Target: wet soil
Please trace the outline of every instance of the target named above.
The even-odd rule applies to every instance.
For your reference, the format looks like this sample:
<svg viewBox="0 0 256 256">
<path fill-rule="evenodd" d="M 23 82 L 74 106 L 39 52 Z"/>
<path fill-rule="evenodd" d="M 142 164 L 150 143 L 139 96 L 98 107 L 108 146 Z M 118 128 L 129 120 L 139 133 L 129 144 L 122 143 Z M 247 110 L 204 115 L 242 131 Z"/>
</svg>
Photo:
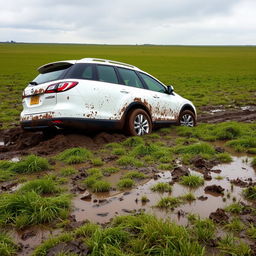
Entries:
<svg viewBox="0 0 256 256">
<path fill-rule="evenodd" d="M 75 131 L 62 131 L 64 130 L 50 131 L 44 134 L 42 131 L 34 132 L 24 131 L 18 127 L 5 130 L 0 130 L 0 159 L 9 159 L 13 156 L 20 156 L 32 153 L 40 155 L 48 155 L 55 154 L 68 148 L 73 147 L 84 146 L 90 149 L 97 149 L 103 146 L 104 144 L 114 142 L 120 142 L 127 137 L 121 133 L 111 133 L 101 132 L 99 133 Z M 228 121 L 254 122 L 256 119 L 256 105 L 250 105 L 252 106 L 227 108 L 223 106 L 207 106 L 199 108 L 198 123 L 216 123 Z M 202 162 L 197 164 L 203 164 Z"/>
<path fill-rule="evenodd" d="M 173 181 L 172 171 L 161 171 L 153 174 L 158 176 L 157 180 L 153 178 L 142 180 L 134 189 L 123 191 L 111 191 L 107 193 L 91 193 L 87 200 L 83 200 L 83 196 L 88 192 L 79 192 L 73 201 L 74 209 L 72 213 L 78 221 L 87 220 L 98 223 L 107 223 L 115 216 L 141 212 L 144 211 L 162 218 L 171 218 L 179 224 L 187 224 L 186 214 L 191 213 L 199 214 L 203 218 L 209 217 L 211 213 L 216 211 L 219 208 L 224 208 L 234 202 L 242 201 L 251 204 L 242 197 L 242 187 L 235 185 L 231 186 L 230 180 L 237 179 L 250 179 L 255 180 L 256 176 L 255 170 L 248 164 L 247 157 L 233 157 L 233 162 L 229 164 L 222 164 L 214 167 L 211 172 L 212 180 L 205 180 L 204 185 L 196 189 L 193 189 L 180 185 L 177 180 Z M 191 202 L 185 203 L 173 210 L 160 209 L 155 206 L 162 197 L 170 196 L 175 197 L 181 196 L 191 191 L 197 199 Z M 160 193 L 151 191 L 150 187 L 159 182 L 164 182 L 173 184 L 173 191 L 170 193 Z M 122 172 L 111 175 L 105 179 L 114 184 L 118 181 L 123 173 L 128 171 L 123 169 Z M 194 169 L 188 168 L 189 174 L 203 175 Z M 216 170 L 221 170 L 222 180 L 215 178 L 221 174 L 213 172 Z M 146 196 L 148 199 L 147 203 L 141 201 L 142 196 Z"/>
</svg>

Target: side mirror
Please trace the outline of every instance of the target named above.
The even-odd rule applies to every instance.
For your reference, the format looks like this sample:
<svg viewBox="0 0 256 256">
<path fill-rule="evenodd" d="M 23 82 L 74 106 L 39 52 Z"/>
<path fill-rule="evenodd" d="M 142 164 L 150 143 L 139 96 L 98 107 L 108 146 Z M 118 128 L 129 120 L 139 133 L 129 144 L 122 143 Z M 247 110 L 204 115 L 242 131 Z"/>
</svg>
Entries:
<svg viewBox="0 0 256 256">
<path fill-rule="evenodd" d="M 167 93 L 169 94 L 173 94 L 174 90 L 173 86 L 172 85 L 168 85 L 167 88 Z"/>
</svg>

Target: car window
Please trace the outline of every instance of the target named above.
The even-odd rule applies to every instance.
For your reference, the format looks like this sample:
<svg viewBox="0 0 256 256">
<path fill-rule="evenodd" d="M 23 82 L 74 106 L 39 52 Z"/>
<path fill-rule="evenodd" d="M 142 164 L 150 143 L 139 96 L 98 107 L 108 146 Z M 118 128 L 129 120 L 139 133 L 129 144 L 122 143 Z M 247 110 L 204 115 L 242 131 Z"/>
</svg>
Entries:
<svg viewBox="0 0 256 256">
<path fill-rule="evenodd" d="M 38 84 L 46 83 L 47 82 L 54 81 L 60 79 L 62 79 L 63 75 L 66 71 L 69 68 L 64 68 L 66 69 L 57 70 L 41 74 L 40 74 L 32 81 L 35 82 Z"/>
<path fill-rule="evenodd" d="M 114 68 L 110 66 L 101 65 L 97 65 L 98 75 L 99 81 L 107 82 L 112 83 L 118 83 L 118 81 Z"/>
<path fill-rule="evenodd" d="M 119 73 L 121 77 L 126 85 L 139 88 L 143 88 L 143 85 L 136 73 L 132 70 L 127 69 L 123 68 L 118 68 Z"/>
<path fill-rule="evenodd" d="M 78 63 L 74 65 L 73 66 L 68 72 L 65 76 L 65 78 L 73 78 L 80 79 L 95 80 L 94 78 L 93 69 L 93 65 L 90 64 Z"/>
<path fill-rule="evenodd" d="M 159 92 L 165 93 L 166 91 L 165 87 L 160 83 L 151 77 L 143 73 L 140 73 L 141 76 L 149 89 L 150 90 L 154 91 Z"/>
</svg>

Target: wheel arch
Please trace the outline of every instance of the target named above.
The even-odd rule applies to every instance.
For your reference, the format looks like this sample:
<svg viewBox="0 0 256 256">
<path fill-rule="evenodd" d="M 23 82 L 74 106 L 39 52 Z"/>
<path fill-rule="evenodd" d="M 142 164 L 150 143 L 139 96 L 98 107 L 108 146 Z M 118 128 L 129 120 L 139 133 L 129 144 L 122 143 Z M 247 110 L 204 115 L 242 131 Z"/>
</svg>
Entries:
<svg viewBox="0 0 256 256">
<path fill-rule="evenodd" d="M 196 117 L 196 112 L 194 107 L 190 104 L 187 104 L 183 105 L 179 113 L 179 117 L 181 113 L 186 110 L 189 110 L 193 112 Z"/>
<path fill-rule="evenodd" d="M 142 109 L 146 111 L 149 116 L 152 122 L 152 117 L 150 111 L 147 106 L 146 107 L 143 103 L 139 102 L 133 102 L 129 104 L 125 110 L 121 118 L 122 127 L 123 129 L 127 120 L 127 115 L 128 117 L 129 113 L 135 109 Z"/>
</svg>

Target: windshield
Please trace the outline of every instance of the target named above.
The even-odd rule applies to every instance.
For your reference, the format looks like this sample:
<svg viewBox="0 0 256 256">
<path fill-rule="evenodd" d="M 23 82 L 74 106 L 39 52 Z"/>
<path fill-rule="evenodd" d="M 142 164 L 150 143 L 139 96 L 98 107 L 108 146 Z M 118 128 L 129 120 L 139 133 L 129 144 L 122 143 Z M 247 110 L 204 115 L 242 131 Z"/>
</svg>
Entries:
<svg viewBox="0 0 256 256">
<path fill-rule="evenodd" d="M 64 74 L 69 67 L 67 68 L 53 71 L 41 74 L 40 74 L 32 81 L 35 82 L 37 83 L 35 84 L 40 84 L 56 80 L 61 79 L 62 79 Z M 33 86 L 33 85 L 34 84 L 30 85 Z"/>
</svg>

